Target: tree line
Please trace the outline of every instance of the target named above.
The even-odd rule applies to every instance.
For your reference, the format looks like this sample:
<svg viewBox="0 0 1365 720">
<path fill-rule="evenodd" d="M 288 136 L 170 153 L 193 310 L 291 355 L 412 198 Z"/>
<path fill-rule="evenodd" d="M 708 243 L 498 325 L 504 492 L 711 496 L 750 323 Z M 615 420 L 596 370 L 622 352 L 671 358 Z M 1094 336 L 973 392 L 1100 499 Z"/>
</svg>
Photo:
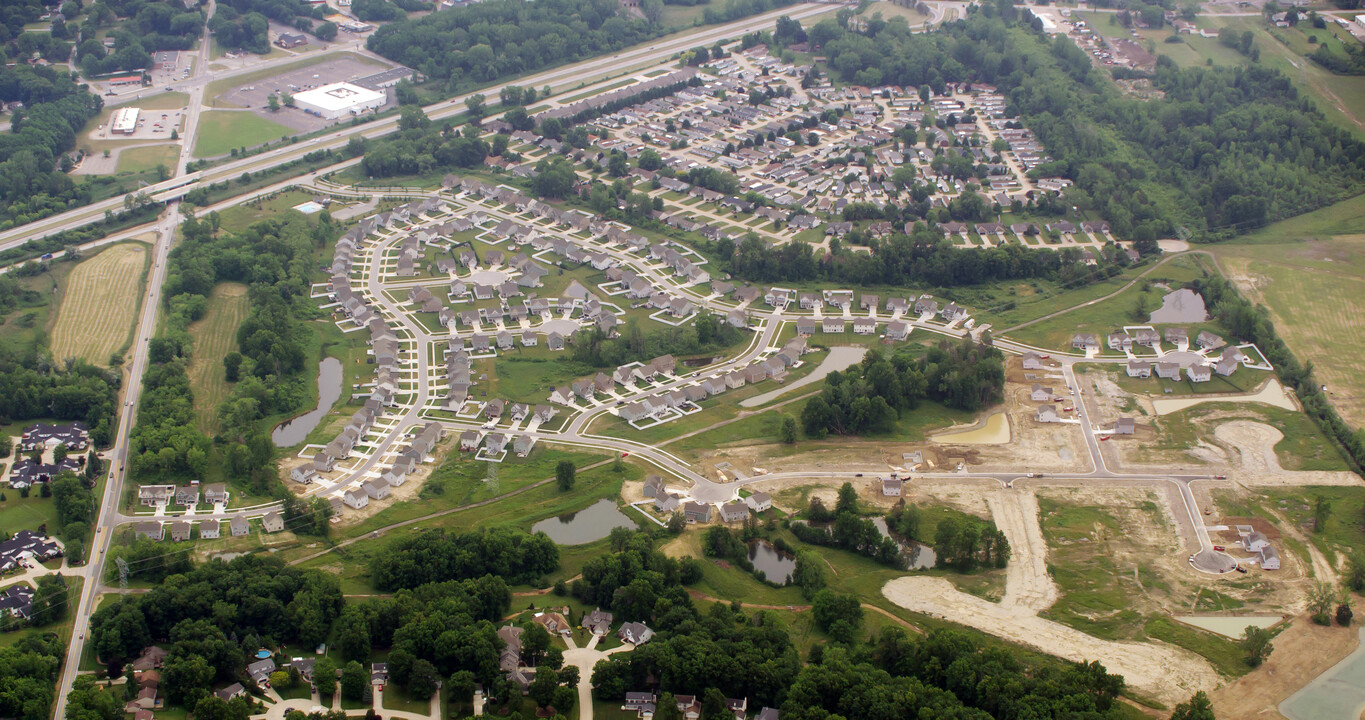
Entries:
<svg viewBox="0 0 1365 720">
<path fill-rule="evenodd" d="M 842 435 L 876 434 L 892 432 L 901 412 L 912 412 L 922 400 L 933 400 L 953 409 L 975 411 L 1001 401 L 1003 397 L 1004 377 L 1003 355 L 994 348 L 964 338 L 959 342 L 942 341 L 917 359 L 904 350 L 886 358 L 877 350 L 870 351 L 858 365 L 841 372 L 832 372 L 826 377 L 821 394 L 808 400 L 801 414 L 802 428 L 808 437 L 820 439 L 831 433 Z"/>
<path fill-rule="evenodd" d="M 51 716 L 51 707 L 60 667 L 66 650 L 60 637 L 54 633 L 31 634 L 6 647 L 0 647 L 0 714 L 21 720 L 48 720 Z"/>
<path fill-rule="evenodd" d="M 59 366 L 33 348 L 30 355 L 21 359 L 8 350 L 0 349 L 0 420 L 8 423 L 43 418 L 84 422 L 90 430 L 91 440 L 96 446 L 107 446 L 111 441 L 115 423 L 114 412 L 121 380 L 118 375 L 78 359 L 72 359 Z"/>
<path fill-rule="evenodd" d="M 745 338 L 745 331 L 718 320 L 715 316 L 703 312 L 692 325 L 668 328 L 647 333 L 633 320 L 628 320 L 616 338 L 608 338 L 600 329 L 594 328 L 576 334 L 572 340 L 572 359 L 594 368 L 610 368 L 633 362 L 642 362 L 666 354 L 689 356 L 721 351 Z"/>
</svg>

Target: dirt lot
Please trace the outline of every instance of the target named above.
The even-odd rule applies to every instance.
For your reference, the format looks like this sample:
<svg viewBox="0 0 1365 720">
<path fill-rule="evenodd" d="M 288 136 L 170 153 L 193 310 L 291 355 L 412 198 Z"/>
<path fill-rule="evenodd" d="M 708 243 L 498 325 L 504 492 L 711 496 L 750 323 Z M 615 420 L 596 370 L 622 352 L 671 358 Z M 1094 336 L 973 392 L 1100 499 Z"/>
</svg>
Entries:
<svg viewBox="0 0 1365 720">
<path fill-rule="evenodd" d="M 1142 693 L 1170 704 L 1182 701 L 1198 690 L 1211 691 L 1217 684 L 1217 673 L 1208 662 L 1188 651 L 1161 643 L 1116 642 L 1101 640 L 1064 625 L 1037 617 L 1036 612 L 1056 599 L 1057 590 L 1047 573 L 1045 544 L 1038 521 L 1036 497 L 1030 491 L 999 491 L 986 498 L 998 525 L 1007 536 L 1013 549 L 1004 600 L 997 604 L 958 591 L 942 578 L 907 576 L 889 582 L 883 589 L 884 596 L 902 607 L 969 625 L 1010 641 L 1034 647 L 1047 653 L 1079 661 L 1099 660 L 1111 671 L 1124 675 L 1128 683 Z"/>
<path fill-rule="evenodd" d="M 382 71 L 384 67 L 376 64 L 366 63 L 355 57 L 339 56 L 314 65 L 284 72 L 269 78 L 253 81 L 223 93 L 218 100 L 229 106 L 252 108 L 255 114 L 290 127 L 301 133 L 311 132 L 325 127 L 334 122 L 317 117 L 292 108 L 282 108 L 279 112 L 271 113 L 267 108 L 267 97 L 274 93 L 293 93 L 336 82 L 350 82 Z M 388 90 L 389 102 L 393 102 L 392 91 Z"/>
<path fill-rule="evenodd" d="M 1352 652 L 1360 644 L 1355 629 L 1317 626 L 1306 617 L 1299 617 L 1273 640 L 1274 650 L 1266 662 L 1257 670 L 1211 693 L 1211 698 L 1218 717 L 1227 718 L 1263 718 L 1269 720 L 1283 720 L 1283 716 L 1276 710 L 1277 705 Z"/>
</svg>

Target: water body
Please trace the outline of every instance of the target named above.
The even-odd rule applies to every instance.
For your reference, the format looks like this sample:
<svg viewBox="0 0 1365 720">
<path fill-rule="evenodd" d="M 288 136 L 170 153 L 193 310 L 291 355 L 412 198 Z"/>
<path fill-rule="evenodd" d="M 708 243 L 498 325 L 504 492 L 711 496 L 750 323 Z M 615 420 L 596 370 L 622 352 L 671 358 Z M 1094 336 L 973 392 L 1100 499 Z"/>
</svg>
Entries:
<svg viewBox="0 0 1365 720">
<path fill-rule="evenodd" d="M 543 532 L 559 545 L 581 545 L 605 538 L 617 527 L 635 528 L 636 524 L 620 511 L 614 502 L 608 499 L 602 499 L 582 510 L 539 521 L 530 528 L 532 532 Z"/>
<path fill-rule="evenodd" d="M 931 438 L 934 442 L 956 444 L 1002 444 L 1010 442 L 1011 437 L 1010 426 L 1007 416 L 1002 412 L 998 412 L 990 416 L 976 427 L 970 429 L 937 435 Z"/>
<path fill-rule="evenodd" d="M 1207 615 L 1190 615 L 1186 616 L 1176 615 L 1174 619 L 1187 624 L 1234 639 L 1242 638 L 1246 627 L 1251 626 L 1264 629 L 1274 626 L 1283 619 L 1279 616 L 1229 616 Z"/>
<path fill-rule="evenodd" d="M 1358 632 L 1362 643 L 1355 651 L 1300 690 L 1279 705 L 1278 710 L 1290 720 L 1358 720 L 1365 707 L 1365 627 Z"/>
<path fill-rule="evenodd" d="M 795 562 L 794 557 L 778 551 L 770 542 L 760 540 L 749 543 L 749 549 L 748 558 L 753 565 L 756 573 L 761 571 L 768 582 L 784 585 L 790 582 L 795 568 Z"/>
<path fill-rule="evenodd" d="M 312 431 L 340 397 L 342 390 L 342 365 L 336 358 L 328 357 L 321 361 L 319 370 L 318 385 L 319 402 L 316 409 L 287 421 L 276 427 L 272 433 L 272 441 L 278 447 L 291 447 L 304 441 L 308 434 Z"/>
<path fill-rule="evenodd" d="M 1204 300 L 1201 295 L 1189 289 L 1180 289 L 1167 294 L 1163 298 L 1162 307 L 1151 313 L 1149 322 L 1154 323 L 1188 323 L 1201 322 L 1207 319 L 1207 312 Z"/>
<path fill-rule="evenodd" d="M 913 541 L 903 541 L 894 537 L 889 531 L 884 516 L 871 519 L 883 537 L 893 539 L 902 547 L 902 554 L 908 556 L 908 567 L 915 570 L 930 569 L 936 566 L 936 554 L 932 547 Z"/>
</svg>

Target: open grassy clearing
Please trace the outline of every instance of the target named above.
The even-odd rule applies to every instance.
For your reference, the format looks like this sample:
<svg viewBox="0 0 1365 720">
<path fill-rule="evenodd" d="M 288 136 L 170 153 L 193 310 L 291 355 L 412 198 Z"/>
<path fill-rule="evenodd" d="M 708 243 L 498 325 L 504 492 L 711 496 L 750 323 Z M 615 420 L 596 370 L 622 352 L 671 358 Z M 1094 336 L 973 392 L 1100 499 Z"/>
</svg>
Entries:
<svg viewBox="0 0 1365 720">
<path fill-rule="evenodd" d="M 1185 255 L 1168 261 L 1135 284 L 1114 297 L 1100 303 L 1072 305 L 1072 309 L 1059 315 L 1007 333 L 1010 339 L 1044 348 L 1062 349 L 1069 348 L 1073 334 L 1079 332 L 1095 333 L 1101 337 L 1126 325 L 1148 324 L 1150 312 L 1159 308 L 1165 291 L 1153 285 L 1162 283 L 1173 289 L 1211 272 L 1207 258 L 1197 255 Z M 1056 307 L 1047 312 L 1055 312 L 1069 306 L 1055 303 Z M 1005 323 L 992 322 L 997 327 L 1008 327 Z M 1078 303 L 1089 303 L 1090 299 L 1081 299 Z"/>
<path fill-rule="evenodd" d="M 35 530 L 41 525 L 46 524 L 51 532 L 57 532 L 59 528 L 55 504 L 52 498 L 43 498 L 35 491 L 26 498 L 17 490 L 6 488 L 3 492 L 5 499 L 0 502 L 0 532 L 11 534 L 24 529 Z"/>
<path fill-rule="evenodd" d="M 1314 220 L 1284 223 L 1282 229 L 1273 226 L 1252 236 L 1258 240 L 1278 236 L 1278 242 L 1220 246 L 1216 251 L 1228 276 L 1249 299 L 1268 308 L 1279 334 L 1302 361 L 1312 361 L 1318 381 L 1326 385 L 1331 400 L 1346 421 L 1356 428 L 1365 425 L 1365 293 L 1360 292 L 1365 280 L 1365 235 L 1301 234 L 1296 229 L 1315 227 Z M 1341 204 L 1365 214 L 1365 196 Z"/>
<path fill-rule="evenodd" d="M 116 169 L 118 173 L 134 173 L 154 170 L 159 166 L 163 166 L 170 170 L 174 167 L 180 151 L 180 146 L 176 144 L 169 144 L 125 149 L 119 153 Z"/>
<path fill-rule="evenodd" d="M 107 367 L 111 356 L 127 347 L 140 306 L 140 296 L 150 253 L 143 243 L 120 243 L 78 263 L 67 278 L 68 286 L 59 308 L 51 336 L 51 347 L 55 358 L 79 357 L 98 365 Z"/>
<path fill-rule="evenodd" d="M 1233 420 L 1244 419 L 1269 425 L 1283 434 L 1284 438 L 1275 445 L 1275 456 L 1285 470 L 1300 470 L 1343 471 L 1348 469 L 1336 446 L 1325 437 L 1314 422 L 1303 413 L 1261 404 L 1209 402 L 1163 416 L 1153 422 L 1159 432 L 1157 446 L 1165 449 L 1188 450 L 1211 437 L 1214 426 Z"/>
<path fill-rule="evenodd" d="M 67 288 L 67 278 L 77 264 L 63 260 L 47 261 L 48 271 L 36 275 L 18 279 L 19 285 L 27 292 L 19 298 L 18 308 L 0 317 L 0 347 L 21 356 L 33 352 L 40 346 L 47 347 L 51 328 Z"/>
<path fill-rule="evenodd" d="M 235 148 L 248 148 L 296 133 L 291 127 L 259 116 L 251 112 L 225 111 L 208 111 L 201 114 L 193 152 L 196 157 L 203 158 L 225 155 Z"/>
<path fill-rule="evenodd" d="M 291 212 L 291 208 L 313 198 L 313 194 L 298 190 L 287 190 L 267 199 L 236 205 L 220 212 L 220 221 L 222 230 L 230 232 L 242 231 L 256 222 Z"/>
<path fill-rule="evenodd" d="M 223 283 L 215 287 L 209 298 L 205 315 L 187 328 L 193 341 L 192 360 L 187 370 L 193 394 L 197 424 L 200 430 L 211 433 L 217 426 L 217 408 L 228 395 L 229 389 L 222 362 L 223 356 L 237 348 L 237 329 L 246 317 L 249 306 L 246 286 L 238 283 Z"/>
</svg>

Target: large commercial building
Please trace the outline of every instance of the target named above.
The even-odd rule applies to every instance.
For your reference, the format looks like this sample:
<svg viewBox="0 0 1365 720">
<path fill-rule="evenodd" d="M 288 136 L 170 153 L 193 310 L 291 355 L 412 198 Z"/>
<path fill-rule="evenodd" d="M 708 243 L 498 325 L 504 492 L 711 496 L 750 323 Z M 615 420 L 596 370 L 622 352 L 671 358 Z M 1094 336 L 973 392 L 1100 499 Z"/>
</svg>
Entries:
<svg viewBox="0 0 1365 720">
<path fill-rule="evenodd" d="M 110 122 L 110 131 L 114 134 L 131 134 L 135 132 L 140 112 L 139 108 L 133 107 L 120 108 L 114 112 Z"/>
<path fill-rule="evenodd" d="M 367 89 L 348 83 L 335 83 L 298 93 L 294 97 L 295 107 L 326 119 L 336 119 L 349 115 L 358 115 L 370 110 L 375 110 L 383 106 L 387 100 L 385 93 Z"/>
</svg>

